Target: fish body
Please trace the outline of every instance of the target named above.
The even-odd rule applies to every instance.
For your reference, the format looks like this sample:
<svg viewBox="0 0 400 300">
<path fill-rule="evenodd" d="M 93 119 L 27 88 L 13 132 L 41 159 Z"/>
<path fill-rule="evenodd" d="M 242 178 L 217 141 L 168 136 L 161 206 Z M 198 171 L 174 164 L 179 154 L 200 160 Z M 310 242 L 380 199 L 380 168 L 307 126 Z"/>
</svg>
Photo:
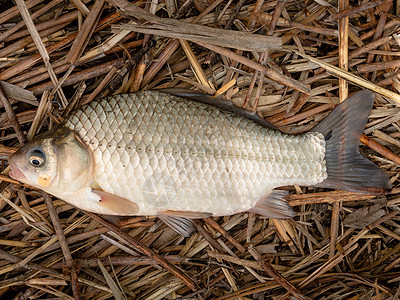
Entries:
<svg viewBox="0 0 400 300">
<path fill-rule="evenodd" d="M 354 111 L 361 104 L 348 101 L 351 107 L 339 106 L 336 114 L 349 114 L 345 118 L 334 114 L 314 130 L 301 135 L 288 135 L 264 126 L 255 116 L 247 118 L 245 112 L 237 114 L 225 105 L 216 106 L 156 91 L 143 91 L 136 93 L 119 95 L 93 101 L 75 112 L 59 127 L 23 147 L 10 158 L 11 176 L 19 180 L 40 188 L 82 209 L 103 214 L 134 215 L 154 215 L 169 214 L 177 216 L 222 216 L 250 210 L 269 216 L 282 217 L 292 216 L 292 212 L 282 200 L 283 192 L 275 191 L 277 187 L 289 185 L 341 187 L 341 171 L 345 189 L 381 193 L 391 188 L 386 174 L 370 162 L 359 155 L 357 135 L 361 135 L 372 105 L 371 101 L 362 108 L 361 124 L 350 124 L 350 119 L 361 112 Z M 347 168 L 353 169 L 352 159 L 361 162 L 363 174 L 359 174 L 360 180 L 354 180 Z M 344 131 L 353 126 L 358 128 L 348 138 L 351 147 L 343 144 L 347 137 Z M 343 151 L 352 148 L 348 158 L 337 158 L 341 146 Z M 365 176 L 377 175 L 378 182 L 368 183 Z M 34 166 L 37 162 L 31 159 L 41 153 L 42 165 Z M 368 96 L 373 101 L 371 94 L 364 93 L 361 98 Z M 119 206 L 112 203 L 122 200 Z M 345 173 L 352 178 L 346 179 Z"/>
<path fill-rule="evenodd" d="M 269 194 L 276 187 L 293 184 L 306 185 L 315 185 L 327 177 L 324 158 L 325 141 L 321 133 L 308 133 L 297 136 L 290 136 L 259 125 L 248 119 L 199 102 L 185 100 L 172 95 L 151 91 L 147 91 L 134 94 L 126 94 L 93 102 L 70 117 L 64 126 L 69 129 L 75 131 L 90 148 L 93 154 L 94 167 L 92 183 L 107 192 L 136 202 L 140 208 L 138 214 L 151 215 L 168 210 L 207 212 L 217 215 L 231 214 L 250 209 L 265 195 Z"/>
</svg>

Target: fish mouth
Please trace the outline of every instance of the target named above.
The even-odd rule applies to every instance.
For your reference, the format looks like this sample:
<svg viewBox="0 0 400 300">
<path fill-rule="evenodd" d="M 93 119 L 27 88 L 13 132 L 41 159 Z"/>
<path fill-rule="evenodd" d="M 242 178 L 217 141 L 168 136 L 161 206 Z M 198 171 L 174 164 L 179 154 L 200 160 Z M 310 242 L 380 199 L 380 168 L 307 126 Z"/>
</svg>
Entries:
<svg viewBox="0 0 400 300">
<path fill-rule="evenodd" d="M 10 160 L 9 161 L 9 165 L 11 169 L 8 175 L 12 178 L 16 180 L 21 181 L 25 179 L 26 179 L 26 177 L 20 169 Z"/>
</svg>

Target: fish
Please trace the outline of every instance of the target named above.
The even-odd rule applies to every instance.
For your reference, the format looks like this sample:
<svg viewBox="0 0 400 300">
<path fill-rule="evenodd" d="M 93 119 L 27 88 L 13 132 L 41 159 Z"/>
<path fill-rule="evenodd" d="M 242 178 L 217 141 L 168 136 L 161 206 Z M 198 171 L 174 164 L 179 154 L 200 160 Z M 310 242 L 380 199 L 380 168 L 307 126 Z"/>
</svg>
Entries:
<svg viewBox="0 0 400 300">
<path fill-rule="evenodd" d="M 112 96 L 95 100 L 75 111 L 62 123 L 23 146 L 9 158 L 10 171 L 9 176 L 21 182 L 40 189 L 83 210 L 106 215 L 156 215 L 173 229 L 187 237 L 193 231 L 190 219 L 230 215 L 246 211 L 272 218 L 289 218 L 296 215 L 284 199 L 288 192 L 276 188 L 292 185 L 329 188 L 375 194 L 385 194 L 392 188 L 388 175 L 372 162 L 360 154 L 359 142 L 374 102 L 374 94 L 367 90 L 359 91 L 340 104 L 322 121 L 312 129 L 304 134 L 292 135 L 281 132 L 254 112 L 250 112 L 234 105 L 230 101 L 183 89 L 166 89 L 161 91 L 153 90 Z"/>
</svg>

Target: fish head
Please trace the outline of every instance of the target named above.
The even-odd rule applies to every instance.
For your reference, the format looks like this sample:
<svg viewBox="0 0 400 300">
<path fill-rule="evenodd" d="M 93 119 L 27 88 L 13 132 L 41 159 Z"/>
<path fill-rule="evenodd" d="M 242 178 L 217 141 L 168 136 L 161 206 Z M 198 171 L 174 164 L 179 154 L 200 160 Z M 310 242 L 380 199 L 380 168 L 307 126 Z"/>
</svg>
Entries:
<svg viewBox="0 0 400 300">
<path fill-rule="evenodd" d="M 60 126 L 48 132 L 23 146 L 9 158 L 9 164 L 11 169 L 9 176 L 21 182 L 41 189 L 47 192 L 60 197 L 74 192 L 90 185 L 93 174 L 93 162 L 92 153 L 88 146 L 82 141 L 76 133 L 64 127 Z"/>
</svg>

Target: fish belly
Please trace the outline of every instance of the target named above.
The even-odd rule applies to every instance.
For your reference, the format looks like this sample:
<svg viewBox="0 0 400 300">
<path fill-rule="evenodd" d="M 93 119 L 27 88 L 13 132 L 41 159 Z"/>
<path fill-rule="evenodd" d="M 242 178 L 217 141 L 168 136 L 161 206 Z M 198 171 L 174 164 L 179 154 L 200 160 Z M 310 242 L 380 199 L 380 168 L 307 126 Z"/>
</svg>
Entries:
<svg viewBox="0 0 400 300">
<path fill-rule="evenodd" d="M 92 150 L 94 157 L 94 171 L 93 186 L 99 187 L 105 191 L 128 199 L 137 203 L 139 210 L 138 215 L 151 215 L 168 210 L 206 212 L 216 215 L 227 215 L 248 210 L 276 187 L 295 184 L 302 185 L 314 185 L 324 180 L 327 176 L 325 161 L 325 141 L 321 134 L 313 132 L 295 136 L 283 134 L 261 126 L 250 120 L 205 104 L 153 91 L 145 91 L 140 93 L 119 95 L 92 102 L 87 106 L 76 112 L 66 122 L 67 127 L 75 131 Z"/>
</svg>

